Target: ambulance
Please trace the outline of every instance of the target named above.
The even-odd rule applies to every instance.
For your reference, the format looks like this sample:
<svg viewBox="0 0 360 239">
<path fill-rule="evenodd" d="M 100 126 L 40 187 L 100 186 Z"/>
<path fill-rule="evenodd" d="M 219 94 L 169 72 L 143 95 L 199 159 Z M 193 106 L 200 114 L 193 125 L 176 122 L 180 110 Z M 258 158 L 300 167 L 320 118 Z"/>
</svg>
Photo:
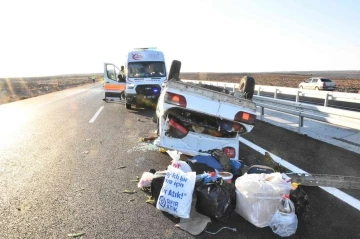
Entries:
<svg viewBox="0 0 360 239">
<path fill-rule="evenodd" d="M 109 63 L 104 63 L 104 78 L 105 82 L 104 86 L 105 90 L 105 100 L 113 98 L 124 98 L 126 102 L 125 104 L 127 109 L 131 109 L 132 105 L 139 106 L 145 106 L 156 107 L 156 104 L 161 92 L 163 85 L 167 80 L 167 76 L 165 60 L 163 52 L 158 50 L 155 48 L 136 48 L 129 52 L 126 57 L 124 73 L 117 67 L 113 64 Z"/>
</svg>

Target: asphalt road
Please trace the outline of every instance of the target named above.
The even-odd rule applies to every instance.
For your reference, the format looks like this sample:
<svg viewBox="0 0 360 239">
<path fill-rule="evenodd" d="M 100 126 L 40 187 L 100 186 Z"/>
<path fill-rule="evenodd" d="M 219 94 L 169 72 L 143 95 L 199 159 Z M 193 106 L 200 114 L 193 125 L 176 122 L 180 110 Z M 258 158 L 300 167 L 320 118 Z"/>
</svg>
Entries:
<svg viewBox="0 0 360 239">
<path fill-rule="evenodd" d="M 224 230 L 214 237 L 204 232 L 196 237 L 174 226 L 180 220 L 158 210 L 152 205 L 145 203 L 148 194 L 137 189 L 136 182 L 131 181 L 150 169 L 164 170 L 170 162 L 170 157 L 166 154 L 160 153 L 153 145 L 140 142 L 138 138 L 154 134 L 155 126 L 151 119 L 152 111 L 144 109 L 125 110 L 124 102 L 102 102 L 104 94 L 100 83 L 71 89 L 0 106 L 0 196 L 0 238 L 69 238 L 67 234 L 82 232 L 86 234 L 81 238 L 280 238 L 273 233 L 269 227 L 257 228 L 235 213 L 231 217 L 226 223 L 212 223 L 208 229 L 214 231 L 223 226 L 236 227 L 238 232 Z M 245 138 L 309 172 L 358 176 L 360 171 L 360 155 L 342 149 L 259 121 L 253 131 Z M 304 187 L 310 199 L 311 207 L 307 217 L 299 221 L 297 233 L 289 238 L 360 238 L 360 212 L 339 199 L 316 187 Z M 241 145 L 242 160 L 250 164 L 262 158 L 256 151 Z M 343 191 L 360 200 L 360 191 L 350 190 Z M 93 123 L 89 122 L 103 105 L 102 109 Z M 136 194 L 124 194 L 123 190 L 136 190 Z"/>
</svg>

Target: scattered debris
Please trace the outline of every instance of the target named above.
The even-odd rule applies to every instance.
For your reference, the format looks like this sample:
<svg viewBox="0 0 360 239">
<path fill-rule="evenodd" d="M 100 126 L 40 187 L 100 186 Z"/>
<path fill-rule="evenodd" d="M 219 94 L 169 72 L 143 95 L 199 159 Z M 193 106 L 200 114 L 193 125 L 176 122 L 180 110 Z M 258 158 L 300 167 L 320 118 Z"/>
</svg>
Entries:
<svg viewBox="0 0 360 239">
<path fill-rule="evenodd" d="M 138 178 L 138 182 L 139 182 L 137 186 L 138 186 L 138 188 L 150 187 L 151 182 L 154 176 L 154 174 L 150 172 L 144 172 L 142 175 L 140 181 Z"/>
<path fill-rule="evenodd" d="M 221 228 L 217 231 L 216 232 L 212 232 L 205 230 L 206 233 L 213 234 L 214 235 L 218 233 L 222 230 L 224 229 L 228 229 L 234 231 L 235 232 L 238 230 L 236 228 L 224 227 Z"/>
<path fill-rule="evenodd" d="M 147 187 L 144 187 L 139 190 L 146 192 L 151 192 L 151 188 Z"/>
<path fill-rule="evenodd" d="M 331 175 L 324 174 L 294 173 L 287 173 L 287 177 L 288 176 L 291 178 L 292 182 L 300 184 L 304 186 L 315 186 L 332 187 L 336 188 L 353 189 L 360 190 L 360 177 L 351 176 Z"/>
<path fill-rule="evenodd" d="M 75 193 L 85 190 L 85 188 L 80 188 L 82 189 L 75 190 L 74 193 Z"/>
<path fill-rule="evenodd" d="M 131 191 L 129 190 L 124 190 L 123 193 L 129 194 L 133 194 L 137 192 L 135 190 Z"/>
<path fill-rule="evenodd" d="M 82 154 L 88 154 L 90 152 L 88 151 L 83 151 Z"/>
<path fill-rule="evenodd" d="M 151 197 L 153 196 L 148 196 L 146 201 L 144 202 L 151 204 L 155 204 L 156 202 L 156 200 Z"/>
<path fill-rule="evenodd" d="M 15 208 L 19 211 L 25 211 L 31 208 L 30 207 L 28 204 L 23 204 L 18 206 Z"/>
<path fill-rule="evenodd" d="M 132 202 L 136 200 L 133 198 L 131 199 L 129 199 L 128 202 Z"/>
<path fill-rule="evenodd" d="M 159 148 L 155 145 L 151 143 L 142 142 L 144 143 L 141 143 L 131 149 L 128 150 L 127 153 L 137 152 L 156 151 L 159 149 Z"/>
<path fill-rule="evenodd" d="M 86 141 L 90 141 L 92 139 L 88 138 L 87 137 Z"/>
<path fill-rule="evenodd" d="M 116 169 L 121 169 L 126 168 L 126 166 L 120 166 Z"/>
<path fill-rule="evenodd" d="M 79 237 L 85 235 L 85 233 L 83 232 L 80 232 L 76 233 L 72 233 L 68 234 L 68 237 L 74 237 L 72 238 Z"/>
<path fill-rule="evenodd" d="M 180 222 L 175 225 L 175 226 L 180 228 L 183 230 L 188 232 L 193 235 L 198 235 L 203 232 L 209 223 L 211 223 L 211 219 L 207 216 L 201 214 L 196 211 L 195 207 L 195 203 L 193 200 L 190 213 L 190 218 L 186 219 L 184 218 L 180 218 Z"/>
<path fill-rule="evenodd" d="M 150 141 L 154 140 L 158 138 L 158 136 L 150 136 L 146 137 L 140 138 L 140 141 L 145 142 L 146 141 Z"/>
</svg>

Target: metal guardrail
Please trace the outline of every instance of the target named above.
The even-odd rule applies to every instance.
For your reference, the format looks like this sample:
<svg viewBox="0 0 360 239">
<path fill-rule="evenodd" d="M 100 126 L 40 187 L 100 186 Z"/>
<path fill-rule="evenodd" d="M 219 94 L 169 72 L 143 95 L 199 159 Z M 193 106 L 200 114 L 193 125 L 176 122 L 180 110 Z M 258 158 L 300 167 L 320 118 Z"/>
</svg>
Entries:
<svg viewBox="0 0 360 239">
<path fill-rule="evenodd" d="M 347 110 L 339 109 L 323 106 L 319 106 L 303 103 L 278 99 L 274 98 L 259 96 L 259 93 L 263 89 L 277 89 L 277 92 L 287 94 L 291 93 L 299 95 L 304 95 L 314 97 L 313 94 L 319 98 L 324 94 L 328 98 L 330 96 L 337 100 L 341 99 L 342 101 L 360 103 L 360 94 L 356 94 L 335 92 L 312 92 L 300 90 L 294 88 L 278 87 L 256 86 L 258 94 L 253 96 L 253 100 L 260 109 L 260 114 L 263 120 L 264 116 L 264 109 L 269 109 L 285 113 L 294 115 L 299 117 L 298 132 L 301 133 L 301 130 L 304 125 L 304 118 L 307 118 L 354 129 L 360 130 L 360 112 L 356 112 Z M 235 91 L 238 87 L 239 84 L 231 83 L 204 81 L 183 80 L 181 81 L 214 85 L 226 88 Z"/>
<path fill-rule="evenodd" d="M 289 95 L 296 96 L 296 102 L 299 102 L 299 96 L 315 98 L 324 100 L 324 106 L 327 107 L 329 100 L 339 101 L 352 103 L 356 103 L 360 104 L 360 94 L 352 93 L 348 93 L 329 91 L 324 91 L 306 90 L 302 89 L 285 87 L 269 86 L 259 85 L 255 85 L 255 93 L 260 96 L 261 92 L 272 93 L 274 94 L 274 98 L 277 98 L 277 94 L 285 94 Z M 185 80 L 181 81 L 189 81 L 199 83 L 214 85 L 224 87 L 234 91 L 239 88 L 239 84 L 235 83 L 218 82 L 210 81 L 201 81 Z"/>
<path fill-rule="evenodd" d="M 357 112 L 339 109 L 296 102 L 289 101 L 259 96 L 254 96 L 253 100 L 260 109 L 260 114 L 263 120 L 264 116 L 264 110 L 265 108 L 298 116 L 299 118 L 299 123 L 298 132 L 301 133 L 301 129 L 304 125 L 304 118 L 308 118 L 311 119 L 341 126 L 354 129 L 360 130 L 360 112 Z"/>
</svg>

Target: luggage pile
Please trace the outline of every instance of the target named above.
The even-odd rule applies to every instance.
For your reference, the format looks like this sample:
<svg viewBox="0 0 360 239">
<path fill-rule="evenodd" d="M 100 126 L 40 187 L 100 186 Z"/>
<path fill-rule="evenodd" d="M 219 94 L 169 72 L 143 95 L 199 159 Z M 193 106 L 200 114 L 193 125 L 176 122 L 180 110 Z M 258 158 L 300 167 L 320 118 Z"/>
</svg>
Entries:
<svg viewBox="0 0 360 239">
<path fill-rule="evenodd" d="M 282 237 L 286 237 L 295 234 L 298 226 L 298 218 L 306 213 L 309 208 L 309 201 L 307 195 L 297 183 L 292 183 L 291 178 L 284 173 L 274 171 L 283 169 L 272 160 L 268 153 L 264 158 L 269 161 L 263 165 L 253 165 L 249 168 L 241 161 L 231 160 L 220 150 L 213 150 L 210 156 L 195 156 L 186 161 L 180 160 L 180 154 L 176 151 L 166 151 L 173 159 L 167 170 L 155 172 L 144 172 L 137 187 L 142 188 L 146 187 L 150 189 L 152 198 L 156 204 L 156 208 L 181 219 L 177 226 L 194 235 L 199 234 L 204 231 L 210 233 L 205 229 L 211 220 L 223 223 L 227 221 L 233 212 L 237 213 L 255 226 L 261 228 L 269 226 L 273 232 Z M 237 229 L 224 227 L 235 231 Z"/>
</svg>

